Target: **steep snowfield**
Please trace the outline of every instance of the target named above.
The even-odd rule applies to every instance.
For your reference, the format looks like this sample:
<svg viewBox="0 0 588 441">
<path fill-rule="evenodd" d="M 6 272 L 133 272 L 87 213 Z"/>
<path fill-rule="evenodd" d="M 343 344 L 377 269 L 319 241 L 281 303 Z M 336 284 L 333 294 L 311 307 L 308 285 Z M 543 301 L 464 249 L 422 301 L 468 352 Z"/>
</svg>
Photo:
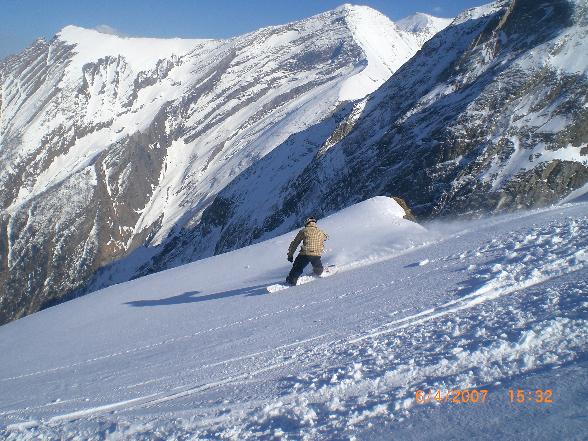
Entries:
<svg viewBox="0 0 588 441">
<path fill-rule="evenodd" d="M 330 235 L 324 261 L 340 265 L 338 275 L 269 295 L 264 287 L 282 279 L 290 267 L 284 256 L 294 232 L 249 247 L 111 287 L 0 327 L 0 435 L 9 440 L 35 439 L 41 436 L 71 439 L 367 439 L 491 439 L 495 436 L 540 439 L 585 438 L 586 352 L 588 348 L 588 203 L 582 203 L 474 221 L 420 226 L 400 218 L 403 212 L 393 200 L 384 197 L 368 200 L 318 222 Z M 448 390 L 481 387 L 489 391 L 486 403 L 416 405 L 415 390 Z M 508 388 L 552 389 L 553 403 L 510 404 Z"/>
</svg>

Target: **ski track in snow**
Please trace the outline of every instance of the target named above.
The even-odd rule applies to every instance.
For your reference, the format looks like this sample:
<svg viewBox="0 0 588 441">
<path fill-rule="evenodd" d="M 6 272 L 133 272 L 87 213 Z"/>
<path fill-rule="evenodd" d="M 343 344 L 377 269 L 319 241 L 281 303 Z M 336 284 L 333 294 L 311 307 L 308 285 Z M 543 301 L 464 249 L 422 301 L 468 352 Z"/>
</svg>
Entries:
<svg viewBox="0 0 588 441">
<path fill-rule="evenodd" d="M 490 389 L 519 376 L 556 369 L 586 357 L 588 346 L 588 215 L 584 204 L 463 224 L 465 228 L 371 266 L 347 269 L 348 276 L 395 268 L 387 282 L 351 284 L 348 289 L 311 300 L 197 332 L 53 368 L 0 379 L 0 384 L 75 369 L 103 360 L 157 350 L 183 340 L 265 320 L 270 323 L 288 315 L 334 307 L 347 300 L 363 301 L 379 313 L 374 319 L 357 323 L 366 330 L 339 329 L 269 348 L 202 364 L 194 370 L 210 370 L 212 380 L 195 384 L 173 382 L 176 371 L 165 377 L 147 378 L 126 388 L 161 382 L 159 392 L 85 408 L 76 403 L 86 401 L 82 397 L 0 412 L 0 421 L 12 421 L 1 434 L 10 440 L 33 439 L 38 436 L 69 437 L 83 430 L 99 439 L 107 434 L 125 439 L 150 439 L 155 432 L 164 437 L 204 439 L 273 439 L 289 435 L 299 439 L 342 439 L 378 424 L 383 427 L 408 418 L 415 412 L 414 392 L 418 389 L 447 390 L 482 387 Z M 416 294 L 424 271 L 442 276 L 451 272 L 463 274 L 462 281 L 456 285 L 440 283 L 441 301 L 390 304 L 390 290 L 401 288 L 407 296 Z M 43 420 L 22 420 L 41 408 L 72 405 L 79 410 L 55 414 Z M 329 289 L 328 280 L 307 285 L 309 289 Z"/>
</svg>

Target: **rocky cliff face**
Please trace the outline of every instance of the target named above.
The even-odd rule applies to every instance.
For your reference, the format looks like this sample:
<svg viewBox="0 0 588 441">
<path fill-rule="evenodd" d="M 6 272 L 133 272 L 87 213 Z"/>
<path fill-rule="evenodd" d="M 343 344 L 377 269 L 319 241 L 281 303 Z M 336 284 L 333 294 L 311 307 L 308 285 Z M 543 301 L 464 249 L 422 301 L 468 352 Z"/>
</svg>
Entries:
<svg viewBox="0 0 588 441">
<path fill-rule="evenodd" d="M 344 117 L 347 101 L 359 99 L 375 90 L 420 48 L 422 35 L 401 29 L 371 8 L 346 6 L 302 21 L 264 29 L 229 40 L 165 40 L 116 37 L 69 25 L 50 41 L 39 40 L 24 52 L 0 63 L 0 283 L 0 324 L 85 291 L 98 270 L 116 261 L 106 280 L 94 280 L 94 286 L 133 277 L 141 265 L 187 231 L 193 231 L 218 193 L 247 168 L 303 132 L 311 136 L 301 144 L 292 144 L 283 158 L 304 156 L 306 149 L 333 134 L 313 129 Z M 447 23 L 428 29 L 430 37 Z"/>
<path fill-rule="evenodd" d="M 587 58 L 581 54 L 587 53 L 587 5 L 585 1 L 551 1 L 513 0 L 465 11 L 447 28 L 428 41 L 419 52 L 370 97 L 343 108 L 331 118 L 295 135 L 244 172 L 217 196 L 215 202 L 204 212 L 201 223 L 192 230 L 187 230 L 144 267 L 144 273 L 201 257 L 230 250 L 296 228 L 306 215 L 323 216 L 355 202 L 377 195 L 391 195 L 403 197 L 419 217 L 467 215 L 542 206 L 556 202 L 588 181 Z M 303 153 L 295 158 L 286 158 L 290 143 L 304 146 Z"/>
</svg>

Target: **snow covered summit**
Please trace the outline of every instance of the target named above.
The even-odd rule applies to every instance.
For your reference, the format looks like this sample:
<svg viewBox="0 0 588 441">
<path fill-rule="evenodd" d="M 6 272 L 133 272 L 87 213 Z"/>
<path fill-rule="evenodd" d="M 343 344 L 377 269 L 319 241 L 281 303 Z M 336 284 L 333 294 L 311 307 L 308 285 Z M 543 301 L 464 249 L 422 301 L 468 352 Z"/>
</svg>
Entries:
<svg viewBox="0 0 588 441">
<path fill-rule="evenodd" d="M 396 26 L 400 29 L 415 35 L 422 45 L 435 34 L 450 25 L 453 20 L 452 18 L 445 18 L 435 17 L 428 14 L 418 12 L 396 22 Z"/>
</svg>

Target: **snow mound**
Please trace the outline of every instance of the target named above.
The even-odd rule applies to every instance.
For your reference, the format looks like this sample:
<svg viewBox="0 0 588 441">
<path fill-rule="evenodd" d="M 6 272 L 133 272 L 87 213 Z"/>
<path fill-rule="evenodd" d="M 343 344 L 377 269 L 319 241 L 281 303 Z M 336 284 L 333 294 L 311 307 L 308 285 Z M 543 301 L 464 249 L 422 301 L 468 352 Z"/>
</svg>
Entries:
<svg viewBox="0 0 588 441">
<path fill-rule="evenodd" d="M 430 235 L 424 227 L 403 218 L 406 214 L 403 208 L 392 198 L 378 196 L 351 206 L 319 221 L 320 227 L 328 233 L 330 238 L 326 243 L 325 261 L 335 264 L 340 268 L 354 267 L 388 258 L 401 250 L 406 249 L 425 242 Z"/>
</svg>

